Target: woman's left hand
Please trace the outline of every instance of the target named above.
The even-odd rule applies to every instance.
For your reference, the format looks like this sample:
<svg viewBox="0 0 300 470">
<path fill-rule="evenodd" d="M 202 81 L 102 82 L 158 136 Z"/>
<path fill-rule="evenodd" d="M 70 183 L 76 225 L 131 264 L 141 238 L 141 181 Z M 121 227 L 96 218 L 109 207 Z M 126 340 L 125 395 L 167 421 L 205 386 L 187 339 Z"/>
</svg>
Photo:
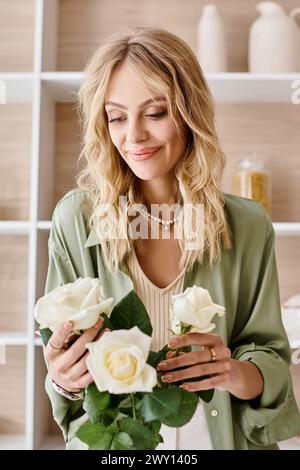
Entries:
<svg viewBox="0 0 300 470">
<path fill-rule="evenodd" d="M 167 360 L 164 360 L 158 364 L 158 369 L 162 374 L 161 381 L 169 383 L 183 381 L 186 379 L 196 379 L 191 382 L 185 382 L 180 386 L 189 391 L 193 392 L 212 389 L 223 390 L 228 390 L 231 386 L 233 369 L 230 349 L 224 345 L 220 335 L 208 333 L 188 333 L 172 338 L 169 342 L 169 346 L 176 349 L 186 346 L 205 346 L 205 349 L 197 350 L 185 353 L 182 352 L 175 358 L 176 352 L 168 352 L 167 356 Z M 200 380 L 202 376 L 209 376 L 211 377 Z M 214 354 L 209 351 L 213 348 Z"/>
</svg>

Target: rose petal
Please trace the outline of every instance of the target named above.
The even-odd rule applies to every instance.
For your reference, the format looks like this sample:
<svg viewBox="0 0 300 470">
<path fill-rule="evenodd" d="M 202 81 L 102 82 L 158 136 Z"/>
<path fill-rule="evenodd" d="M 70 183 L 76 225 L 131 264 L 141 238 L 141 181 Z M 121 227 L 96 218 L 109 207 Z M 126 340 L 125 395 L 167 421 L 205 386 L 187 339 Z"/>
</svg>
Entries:
<svg viewBox="0 0 300 470">
<path fill-rule="evenodd" d="M 39 324 L 49 328 L 54 331 L 65 321 L 70 319 L 74 321 L 74 330 L 84 330 L 94 325 L 101 313 L 110 314 L 112 310 L 113 298 L 105 299 L 102 293 L 102 285 L 98 278 L 85 277 L 87 278 L 79 278 L 75 281 L 58 287 L 39 299 L 34 308 L 34 315 Z"/>
<path fill-rule="evenodd" d="M 213 303 L 209 291 L 199 286 L 194 286 L 186 289 L 183 293 L 172 296 L 172 302 L 170 310 L 170 316 L 172 323 L 172 329 L 179 330 L 178 323 L 179 322 L 189 325 L 195 328 L 193 331 L 206 332 L 211 331 L 216 326 L 211 321 L 215 314 L 216 315 L 221 316 L 225 314 L 225 309 L 223 306 Z"/>
<path fill-rule="evenodd" d="M 100 339 L 94 342 L 86 344 L 86 346 L 90 353 L 87 358 L 87 366 L 94 380 L 97 387 L 100 391 L 108 391 L 115 394 L 129 393 L 139 391 L 151 391 L 157 382 L 157 374 L 155 369 L 146 363 L 149 353 L 151 341 L 150 337 L 142 332 L 136 326 L 128 330 L 118 330 L 104 333 Z M 119 356 L 121 360 L 120 370 L 115 373 L 113 367 L 115 367 L 118 361 Z M 134 370 L 128 362 L 122 363 L 122 358 L 134 361 Z M 128 377 L 125 376 L 128 371 Z"/>
</svg>

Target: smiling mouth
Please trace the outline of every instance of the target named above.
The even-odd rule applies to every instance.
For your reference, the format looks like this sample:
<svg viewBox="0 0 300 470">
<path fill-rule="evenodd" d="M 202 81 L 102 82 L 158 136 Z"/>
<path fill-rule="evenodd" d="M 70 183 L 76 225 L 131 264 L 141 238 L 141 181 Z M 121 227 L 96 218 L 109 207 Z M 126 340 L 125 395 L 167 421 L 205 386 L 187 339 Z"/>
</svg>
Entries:
<svg viewBox="0 0 300 470">
<path fill-rule="evenodd" d="M 138 153 L 128 152 L 129 155 L 133 160 L 138 161 L 148 160 L 149 159 L 161 149 L 161 147 L 159 147 L 154 150 L 142 153 Z"/>
</svg>

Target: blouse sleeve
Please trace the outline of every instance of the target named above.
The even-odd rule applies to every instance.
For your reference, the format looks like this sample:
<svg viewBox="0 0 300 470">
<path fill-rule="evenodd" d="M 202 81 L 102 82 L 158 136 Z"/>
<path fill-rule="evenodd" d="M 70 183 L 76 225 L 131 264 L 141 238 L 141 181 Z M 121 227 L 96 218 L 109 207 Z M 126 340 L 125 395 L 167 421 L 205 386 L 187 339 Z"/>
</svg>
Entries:
<svg viewBox="0 0 300 470">
<path fill-rule="evenodd" d="M 77 278 L 68 259 L 49 237 L 49 260 L 48 269 L 45 287 L 45 295 L 47 294 L 59 286 L 67 283 L 74 282 Z M 69 422 L 76 417 L 76 415 L 82 407 L 82 400 L 71 401 L 58 394 L 53 388 L 50 374 L 48 371 L 45 381 L 45 388 L 51 402 L 53 417 L 62 431 L 65 441 L 67 441 L 69 426 Z M 44 354 L 46 364 L 49 371 L 49 364 Z"/>
<path fill-rule="evenodd" d="M 274 244 L 275 236 L 273 225 L 268 217 L 264 249 L 254 297 L 251 301 L 252 308 L 247 321 L 243 329 L 231 342 L 232 358 L 238 360 L 248 360 L 254 363 L 260 370 L 264 379 L 264 388 L 261 396 L 253 400 L 240 400 L 232 396 L 234 416 L 247 439 L 257 445 L 269 445 L 291 437 L 300 432 L 300 416 L 294 396 L 292 381 L 289 369 L 291 358 L 289 343 L 282 321 L 277 269 Z"/>
</svg>

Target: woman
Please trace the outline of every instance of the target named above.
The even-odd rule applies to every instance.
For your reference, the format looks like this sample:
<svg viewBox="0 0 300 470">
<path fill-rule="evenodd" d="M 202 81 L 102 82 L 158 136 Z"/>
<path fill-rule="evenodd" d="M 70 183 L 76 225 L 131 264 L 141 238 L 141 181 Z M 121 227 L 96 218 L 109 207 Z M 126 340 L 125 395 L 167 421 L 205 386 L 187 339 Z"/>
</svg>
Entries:
<svg viewBox="0 0 300 470">
<path fill-rule="evenodd" d="M 74 281 L 81 276 L 100 277 L 106 294 L 117 301 L 134 288 L 145 304 L 153 325 L 153 349 L 159 350 L 168 340 L 168 314 L 171 298 L 189 286 L 198 285 L 208 289 L 214 301 L 226 307 L 226 315 L 219 319 L 214 334 L 187 334 L 178 339 L 176 347 L 190 345 L 194 351 L 175 357 L 171 352 L 159 368 L 165 381 L 170 383 L 189 378 L 194 379 L 185 383 L 185 389 L 193 391 L 215 388 L 214 398 L 209 404 L 199 405 L 193 420 L 184 427 L 176 430 L 163 427 L 164 447 L 171 449 L 275 449 L 279 441 L 294 435 L 300 431 L 300 417 L 294 397 L 289 369 L 290 355 L 288 342 L 282 325 L 275 255 L 273 225 L 259 203 L 222 193 L 220 185 L 225 159 L 216 135 L 212 97 L 195 55 L 184 41 L 169 32 L 155 28 L 136 28 L 133 32 L 113 35 L 92 57 L 86 67 L 86 78 L 79 92 L 79 109 L 84 135 L 82 156 L 86 164 L 77 181 L 78 188 L 63 197 L 54 210 L 52 228 L 49 239 L 49 267 L 46 285 L 46 294 L 60 284 Z M 93 381 L 86 367 L 85 344 L 99 336 L 101 327 L 99 323 L 83 334 L 67 351 L 62 347 L 73 325 L 62 325 L 53 335 L 45 351 L 49 372 L 46 382 L 46 388 L 52 403 L 54 417 L 63 431 L 69 449 L 85 447 L 74 434 L 85 418 L 80 390 Z M 190 218 L 187 232 L 178 229 L 186 223 L 177 207 L 203 207 L 203 219 Z M 139 221 L 143 234 L 137 237 L 138 227 L 128 209 L 135 203 L 144 204 Z M 167 218 L 152 214 L 152 204 L 164 204 L 171 208 Z M 193 245 L 191 233 L 197 236 L 201 232 L 202 243 Z M 149 237 L 149 223 L 154 221 L 155 232 Z M 120 195 L 127 199 L 120 207 Z"/>
</svg>

